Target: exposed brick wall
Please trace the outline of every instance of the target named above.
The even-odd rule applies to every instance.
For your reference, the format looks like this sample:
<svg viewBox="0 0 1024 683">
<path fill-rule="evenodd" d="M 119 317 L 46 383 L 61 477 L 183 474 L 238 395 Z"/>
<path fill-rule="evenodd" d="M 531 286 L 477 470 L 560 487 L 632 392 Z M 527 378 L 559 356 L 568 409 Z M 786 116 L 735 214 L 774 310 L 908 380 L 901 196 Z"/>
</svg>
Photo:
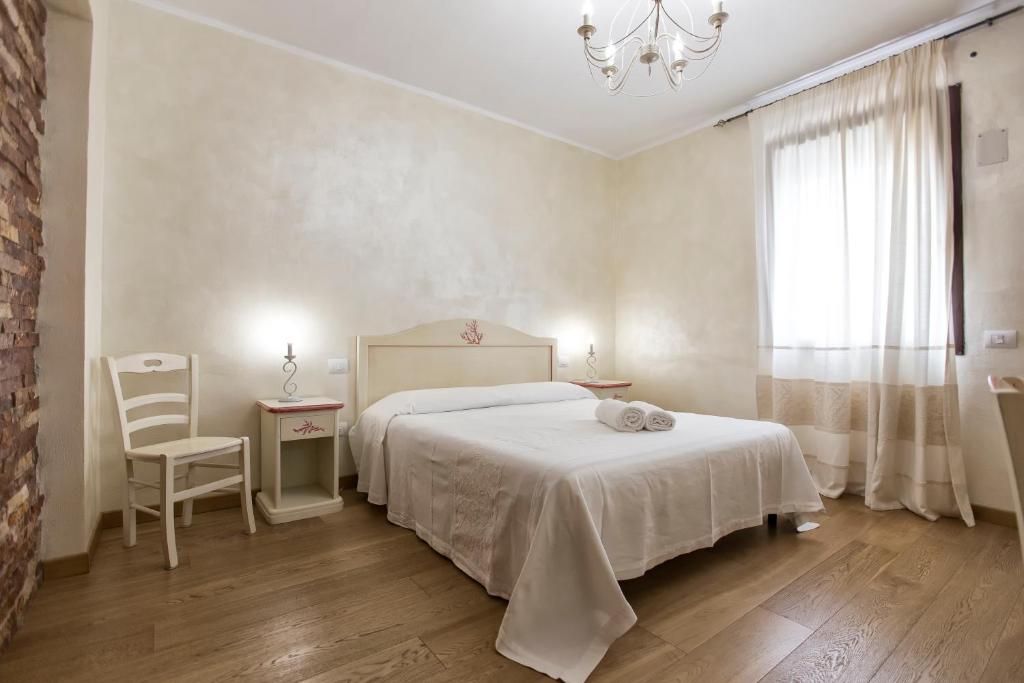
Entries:
<svg viewBox="0 0 1024 683">
<path fill-rule="evenodd" d="M 34 353 L 37 346 L 36 314 L 43 261 L 39 254 L 42 243 L 41 198 L 41 177 L 39 143 L 44 127 L 40 108 L 45 95 L 45 66 L 43 45 L 46 11 L 41 0 L 0 0 L 0 161 L 0 651 L 8 644 L 42 575 L 39 562 L 41 497 L 38 475 L 36 437 L 39 426 Z"/>
</svg>

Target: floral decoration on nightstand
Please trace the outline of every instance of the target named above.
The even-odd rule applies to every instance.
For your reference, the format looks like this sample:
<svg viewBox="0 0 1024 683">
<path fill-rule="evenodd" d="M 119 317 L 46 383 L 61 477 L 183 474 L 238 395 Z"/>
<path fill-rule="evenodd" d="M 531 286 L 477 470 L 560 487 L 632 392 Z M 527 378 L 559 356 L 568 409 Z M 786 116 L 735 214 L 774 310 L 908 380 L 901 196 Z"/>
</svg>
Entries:
<svg viewBox="0 0 1024 683">
<path fill-rule="evenodd" d="M 309 420 L 305 420 L 299 427 L 293 429 L 293 432 L 305 435 L 312 433 L 327 431 L 322 427 L 316 425 Z"/>
<path fill-rule="evenodd" d="M 473 345 L 479 345 L 484 337 L 483 333 L 478 328 L 478 320 L 472 320 L 466 323 L 466 330 L 460 333 L 460 338 L 464 340 L 466 344 Z"/>
</svg>

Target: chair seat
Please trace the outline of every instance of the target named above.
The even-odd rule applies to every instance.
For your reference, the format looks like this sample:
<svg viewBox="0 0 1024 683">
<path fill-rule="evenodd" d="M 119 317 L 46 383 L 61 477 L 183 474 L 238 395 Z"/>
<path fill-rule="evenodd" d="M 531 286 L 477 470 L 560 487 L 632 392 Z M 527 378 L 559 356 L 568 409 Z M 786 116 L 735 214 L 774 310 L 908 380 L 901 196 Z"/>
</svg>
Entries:
<svg viewBox="0 0 1024 683">
<path fill-rule="evenodd" d="M 231 437 L 204 436 L 200 437 L 185 438 L 134 448 L 126 452 L 127 457 L 146 460 L 158 460 L 165 455 L 171 458 L 180 458 L 218 452 L 233 452 L 241 449 L 242 443 L 241 438 Z"/>
</svg>

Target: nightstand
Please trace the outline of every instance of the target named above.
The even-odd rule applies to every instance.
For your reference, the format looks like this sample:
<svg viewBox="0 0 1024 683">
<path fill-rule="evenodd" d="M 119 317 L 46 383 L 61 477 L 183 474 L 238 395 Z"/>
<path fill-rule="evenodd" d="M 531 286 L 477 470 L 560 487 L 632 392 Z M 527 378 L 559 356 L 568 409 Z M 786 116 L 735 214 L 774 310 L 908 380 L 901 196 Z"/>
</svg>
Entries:
<svg viewBox="0 0 1024 683">
<path fill-rule="evenodd" d="M 338 491 L 339 413 L 345 404 L 326 397 L 314 397 L 295 402 L 284 402 L 274 399 L 256 401 L 261 413 L 261 490 L 256 496 L 257 507 L 268 523 L 277 524 L 336 512 L 342 509 L 343 503 Z"/>
<path fill-rule="evenodd" d="M 611 398 L 619 400 L 628 401 L 628 394 L 632 383 L 630 381 L 604 380 L 594 379 L 596 380 L 572 380 L 571 383 L 584 387 L 592 391 L 598 399 L 602 399 Z"/>
</svg>

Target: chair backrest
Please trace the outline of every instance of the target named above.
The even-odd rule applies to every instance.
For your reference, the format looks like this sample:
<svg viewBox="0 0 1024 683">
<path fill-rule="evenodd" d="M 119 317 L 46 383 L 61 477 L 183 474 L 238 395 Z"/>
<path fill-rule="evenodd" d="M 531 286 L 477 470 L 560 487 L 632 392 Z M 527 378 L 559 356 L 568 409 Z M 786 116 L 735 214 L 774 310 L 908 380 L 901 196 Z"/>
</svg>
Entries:
<svg viewBox="0 0 1024 683">
<path fill-rule="evenodd" d="M 1009 451 L 1009 468 L 1011 492 L 1015 505 L 1022 548 L 1024 554 L 1024 512 L 1022 508 L 1021 493 L 1024 489 L 1024 380 L 1016 377 L 999 378 L 991 375 L 988 379 L 991 391 L 996 397 Z"/>
<path fill-rule="evenodd" d="M 119 358 L 105 357 L 113 388 L 124 447 L 126 451 L 132 448 L 131 435 L 140 430 L 164 425 L 183 424 L 188 425 L 189 436 L 196 437 L 198 430 L 198 357 L 195 353 L 187 356 L 159 353 L 140 353 Z M 170 372 L 183 371 L 188 373 L 187 393 L 158 393 L 144 394 L 125 399 L 120 376 L 124 374 L 141 374 Z M 128 411 L 153 404 L 185 404 L 189 407 L 187 413 L 162 414 L 129 420 Z"/>
</svg>

